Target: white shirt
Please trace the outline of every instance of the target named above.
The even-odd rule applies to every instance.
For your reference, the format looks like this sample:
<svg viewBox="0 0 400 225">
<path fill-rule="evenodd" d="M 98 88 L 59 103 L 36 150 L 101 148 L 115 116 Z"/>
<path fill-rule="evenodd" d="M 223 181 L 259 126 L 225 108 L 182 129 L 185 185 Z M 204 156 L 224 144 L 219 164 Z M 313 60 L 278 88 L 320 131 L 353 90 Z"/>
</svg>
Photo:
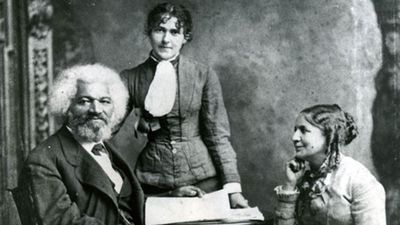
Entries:
<svg viewBox="0 0 400 225">
<path fill-rule="evenodd" d="M 100 166 L 107 175 L 114 185 L 114 190 L 118 193 L 120 193 L 122 186 L 123 183 L 123 179 L 119 172 L 112 167 L 112 164 L 110 158 L 108 154 L 104 152 L 100 152 L 99 151 L 100 155 L 95 155 L 92 151 L 93 147 L 97 144 L 99 144 L 99 143 L 103 145 L 104 149 L 106 149 L 103 143 L 103 142 L 96 143 L 94 142 L 82 142 L 77 140 L 78 142 Z M 72 133 L 71 129 L 68 127 L 66 128 Z"/>
<path fill-rule="evenodd" d="M 114 190 L 118 193 L 120 193 L 122 187 L 123 181 L 122 177 L 119 172 L 112 167 L 112 164 L 110 158 L 107 153 L 103 152 L 99 152 L 100 155 L 96 155 L 92 152 L 93 146 L 99 143 L 95 143 L 91 142 L 93 143 L 80 143 L 85 150 L 92 156 L 101 167 L 106 174 L 107 174 L 109 178 L 114 184 Z M 104 147 L 105 149 L 104 143 L 100 142 Z"/>
</svg>

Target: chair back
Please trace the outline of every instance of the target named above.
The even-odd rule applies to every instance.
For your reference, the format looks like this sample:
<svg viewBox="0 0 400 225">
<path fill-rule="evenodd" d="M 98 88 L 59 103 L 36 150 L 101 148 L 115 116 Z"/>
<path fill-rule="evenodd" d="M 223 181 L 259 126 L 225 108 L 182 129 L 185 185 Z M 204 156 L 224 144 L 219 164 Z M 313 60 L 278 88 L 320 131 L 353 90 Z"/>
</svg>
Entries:
<svg viewBox="0 0 400 225">
<path fill-rule="evenodd" d="M 28 188 L 21 188 L 17 187 L 11 191 L 15 204 L 16 204 L 21 223 L 21 225 L 35 225 L 37 224 L 33 204 L 33 200 L 29 192 Z"/>
</svg>

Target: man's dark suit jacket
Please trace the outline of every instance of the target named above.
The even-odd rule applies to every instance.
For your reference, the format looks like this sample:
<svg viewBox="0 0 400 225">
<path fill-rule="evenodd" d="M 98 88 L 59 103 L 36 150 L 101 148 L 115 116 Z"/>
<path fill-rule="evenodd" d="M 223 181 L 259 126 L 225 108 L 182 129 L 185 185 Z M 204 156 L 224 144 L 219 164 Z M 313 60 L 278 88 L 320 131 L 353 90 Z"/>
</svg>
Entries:
<svg viewBox="0 0 400 225">
<path fill-rule="evenodd" d="M 122 202 L 130 207 L 130 212 L 128 212 L 133 218 L 136 225 L 143 225 L 144 196 L 139 184 L 128 165 L 111 147 L 105 144 L 110 153 L 114 165 L 125 174 L 125 178 L 124 182 L 130 182 L 131 186 L 130 194 L 126 196 L 122 193 L 117 197 L 110 181 L 108 177 L 99 165 L 73 137 L 66 127 L 63 127 L 33 150 L 26 161 L 20 177 L 18 189 L 29 193 L 25 204 L 32 205 L 30 214 L 35 215 L 37 224 L 54 225 L 68 225 L 72 224 L 89 225 L 117 225 L 119 222 L 119 212 L 120 208 L 118 203 Z"/>
</svg>

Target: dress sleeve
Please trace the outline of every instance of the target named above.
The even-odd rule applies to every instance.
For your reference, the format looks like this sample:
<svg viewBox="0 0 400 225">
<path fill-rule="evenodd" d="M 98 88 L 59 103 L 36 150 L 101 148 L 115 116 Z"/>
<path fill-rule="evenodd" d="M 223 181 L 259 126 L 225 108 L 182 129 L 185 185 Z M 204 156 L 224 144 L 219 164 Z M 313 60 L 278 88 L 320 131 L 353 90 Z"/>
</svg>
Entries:
<svg viewBox="0 0 400 225">
<path fill-rule="evenodd" d="M 385 200 L 385 191 L 382 185 L 367 171 L 360 171 L 353 177 L 358 179 L 353 179 L 352 189 L 351 189 L 353 201 L 351 205 L 351 211 L 355 224 L 356 225 L 386 225 Z"/>
<path fill-rule="evenodd" d="M 101 221 L 93 217 L 90 217 L 80 212 L 78 207 L 75 202 L 73 202 L 67 192 L 67 190 L 55 165 L 55 160 L 51 160 L 48 155 L 44 156 L 37 154 L 35 156 L 29 157 L 21 174 L 22 180 L 20 180 L 20 188 L 25 189 L 30 197 L 30 202 L 28 203 L 32 205 L 33 212 L 32 215 L 36 215 L 37 224 L 50 225 L 68 225 L 72 224 L 77 225 L 104 225 Z"/>
<path fill-rule="evenodd" d="M 127 104 L 126 108 L 126 112 L 123 118 L 119 124 L 115 125 L 113 134 L 116 135 L 114 134 L 118 133 L 121 128 L 130 114 L 131 112 L 134 108 L 134 94 L 135 96 L 134 90 L 135 90 L 134 86 L 134 82 L 130 72 L 127 70 L 125 70 L 120 73 L 121 80 L 123 81 L 123 82 L 128 91 L 129 95 L 128 103 Z M 139 136 L 138 135 L 136 127 L 137 127 L 136 122 L 135 125 L 135 137 Z"/>
<path fill-rule="evenodd" d="M 274 225 L 295 225 L 297 224 L 296 219 L 296 204 L 298 197 L 300 193 L 298 189 L 297 189 L 293 191 L 284 191 L 281 186 L 277 186 L 274 190 L 276 194 L 278 201 L 275 211 Z"/>
<path fill-rule="evenodd" d="M 227 114 L 223 100 L 221 85 L 215 72 L 209 69 L 207 73 L 207 78 L 203 90 L 200 114 L 200 118 L 201 136 L 209 151 L 217 170 L 223 185 L 224 184 L 234 182 L 240 182 L 240 178 L 237 167 L 236 154 L 233 149 L 230 142 L 230 127 Z"/>
<path fill-rule="evenodd" d="M 120 76 L 127 89 L 128 89 L 129 97 L 126 116 L 128 116 L 134 107 L 134 94 L 135 96 L 134 90 L 135 90 L 134 86 L 134 82 L 130 73 L 128 70 L 125 70 L 120 73 Z"/>
</svg>

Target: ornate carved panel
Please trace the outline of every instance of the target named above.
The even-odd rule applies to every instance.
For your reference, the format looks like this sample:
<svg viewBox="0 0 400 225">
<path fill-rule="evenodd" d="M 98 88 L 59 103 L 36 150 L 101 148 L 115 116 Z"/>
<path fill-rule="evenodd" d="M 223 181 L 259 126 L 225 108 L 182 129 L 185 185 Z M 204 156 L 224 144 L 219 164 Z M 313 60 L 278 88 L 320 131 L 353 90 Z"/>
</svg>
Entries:
<svg viewBox="0 0 400 225">
<path fill-rule="evenodd" d="M 30 122 L 31 132 L 31 148 L 49 136 L 53 130 L 53 121 L 49 114 L 47 105 L 48 101 L 49 87 L 51 85 L 53 76 L 53 62 L 52 39 L 52 30 L 50 24 L 51 18 L 53 14 L 53 9 L 49 0 L 30 0 L 28 7 L 29 32 L 28 41 L 28 54 L 30 94 L 30 98 L 31 118 Z"/>
</svg>

